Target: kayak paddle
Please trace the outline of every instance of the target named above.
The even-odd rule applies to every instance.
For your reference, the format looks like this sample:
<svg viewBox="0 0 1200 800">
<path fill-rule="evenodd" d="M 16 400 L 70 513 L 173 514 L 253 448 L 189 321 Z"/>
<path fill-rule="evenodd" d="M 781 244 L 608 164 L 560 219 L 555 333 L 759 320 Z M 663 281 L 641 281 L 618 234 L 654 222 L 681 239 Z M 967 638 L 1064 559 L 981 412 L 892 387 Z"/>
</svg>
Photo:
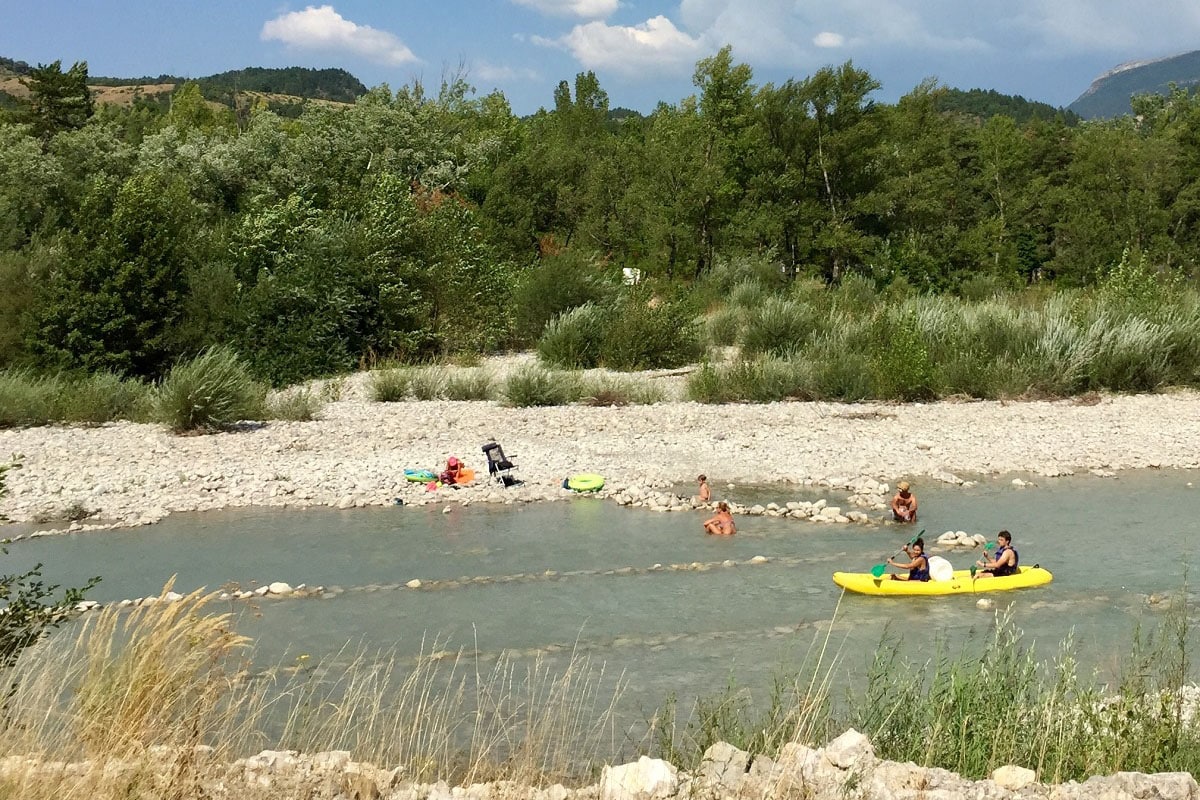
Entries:
<svg viewBox="0 0 1200 800">
<path fill-rule="evenodd" d="M 983 554 L 986 558 L 988 551 L 993 549 L 997 546 L 997 542 L 993 541 L 994 542 L 988 542 L 983 545 Z M 970 575 L 972 579 L 974 579 L 979 568 L 975 563 L 970 566 Z"/>
<path fill-rule="evenodd" d="M 887 567 L 887 563 L 880 563 L 875 565 L 871 568 L 870 572 L 874 578 L 881 578 Z M 924 528 L 920 532 L 915 535 L 906 543 L 904 547 L 888 559 L 894 558 L 900 554 L 905 552 L 907 548 L 911 546 L 914 542 L 924 534 Z"/>
</svg>

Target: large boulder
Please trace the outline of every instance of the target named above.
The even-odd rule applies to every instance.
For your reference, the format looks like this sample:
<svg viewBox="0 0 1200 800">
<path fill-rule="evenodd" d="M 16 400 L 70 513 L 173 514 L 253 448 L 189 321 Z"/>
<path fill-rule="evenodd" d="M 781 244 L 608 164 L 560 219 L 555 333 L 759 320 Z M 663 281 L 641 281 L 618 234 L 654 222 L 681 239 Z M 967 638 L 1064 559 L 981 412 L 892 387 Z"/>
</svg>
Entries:
<svg viewBox="0 0 1200 800">
<path fill-rule="evenodd" d="M 663 800 L 675 794 L 679 784 L 676 767 L 660 759 L 651 759 L 643 755 L 637 762 L 614 766 L 605 766 L 602 772 L 600 784 L 600 800 Z"/>
</svg>

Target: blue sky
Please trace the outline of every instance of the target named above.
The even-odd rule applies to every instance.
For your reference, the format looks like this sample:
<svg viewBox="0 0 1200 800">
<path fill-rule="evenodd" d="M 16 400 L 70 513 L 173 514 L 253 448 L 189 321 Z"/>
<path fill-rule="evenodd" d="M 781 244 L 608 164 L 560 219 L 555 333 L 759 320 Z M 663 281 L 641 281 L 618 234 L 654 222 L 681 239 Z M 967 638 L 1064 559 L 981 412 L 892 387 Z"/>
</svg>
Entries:
<svg viewBox="0 0 1200 800">
<path fill-rule="evenodd" d="M 929 76 L 955 88 L 990 88 L 1057 105 L 1069 105 L 1100 73 L 1127 61 L 1160 58 L 1200 48 L 1200 3 L 1195 0 L 891 0 L 337 0 L 318 4 L 223 0 L 0 0 L 0 55 L 33 63 L 88 61 L 90 74 L 123 77 L 168 74 L 196 77 L 249 66 L 344 67 L 370 87 L 385 83 L 395 88 L 416 79 L 435 91 L 443 74 L 462 70 L 480 93 L 501 89 L 520 115 L 551 104 L 554 85 L 585 70 L 595 70 L 612 104 L 649 112 L 660 99 L 674 104 L 694 91 L 690 79 L 696 62 L 729 43 L 736 60 L 753 67 L 755 84 L 803 78 L 823 66 L 851 60 L 884 84 L 876 99 L 891 103 Z"/>
</svg>

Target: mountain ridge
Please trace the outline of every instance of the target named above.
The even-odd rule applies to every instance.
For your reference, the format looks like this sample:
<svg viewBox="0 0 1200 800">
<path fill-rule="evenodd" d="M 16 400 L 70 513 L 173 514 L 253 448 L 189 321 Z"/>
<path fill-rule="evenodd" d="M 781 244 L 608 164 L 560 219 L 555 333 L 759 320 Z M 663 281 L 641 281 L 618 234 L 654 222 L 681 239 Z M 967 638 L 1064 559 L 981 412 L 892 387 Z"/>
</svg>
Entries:
<svg viewBox="0 0 1200 800">
<path fill-rule="evenodd" d="M 1066 107 L 1084 119 L 1099 119 L 1117 117 L 1132 114 L 1131 99 L 1134 95 L 1150 93 L 1167 94 L 1171 84 L 1186 88 L 1200 86 L 1200 50 L 1162 57 L 1124 62 L 1098 76 L 1078 98 Z"/>
</svg>

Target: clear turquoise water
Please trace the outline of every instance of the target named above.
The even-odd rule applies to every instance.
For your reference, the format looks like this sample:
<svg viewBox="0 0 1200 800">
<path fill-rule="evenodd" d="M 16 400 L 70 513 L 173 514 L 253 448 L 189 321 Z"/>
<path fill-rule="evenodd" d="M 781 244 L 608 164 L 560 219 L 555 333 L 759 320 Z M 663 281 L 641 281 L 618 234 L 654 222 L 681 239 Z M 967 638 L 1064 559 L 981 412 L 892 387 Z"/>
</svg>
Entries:
<svg viewBox="0 0 1200 800">
<path fill-rule="evenodd" d="M 841 594 L 829 578 L 834 570 L 865 571 L 895 551 L 913 532 L 898 526 L 818 525 L 796 520 L 742 517 L 733 539 L 707 537 L 699 529 L 703 513 L 654 513 L 583 496 L 570 501 L 525 506 L 407 507 L 344 511 L 242 510 L 175 516 L 148 528 L 40 538 L 12 544 L 4 571 L 11 573 L 42 562 L 47 580 L 72 586 L 95 574 L 105 579 L 89 596 L 102 602 L 157 593 L 173 574 L 179 591 L 237 583 L 246 588 L 274 580 L 344 588 L 337 598 L 238 603 L 241 631 L 255 637 L 263 664 L 302 653 L 318 658 L 341 651 L 348 643 L 415 656 L 436 640 L 442 649 L 467 651 L 483 662 L 509 655 L 563 662 L 571 649 L 625 677 L 630 707 L 652 708 L 672 691 L 684 697 L 720 691 L 733 679 L 740 685 L 765 688 L 774 674 L 794 670 L 826 632 L 839 660 L 838 676 L 848 687 L 866 668 L 886 626 L 903 637 L 904 649 L 918 658 L 938 641 L 952 646 L 992 626 L 995 613 L 978 609 L 974 597 L 886 599 Z M 1196 519 L 1200 519 L 1200 475 L 1181 471 L 1146 471 L 1105 478 L 1036 479 L 1037 487 L 1013 488 L 1010 476 L 983 480 L 976 486 L 916 485 L 928 540 L 951 528 L 993 536 L 1002 527 L 1013 531 L 1024 563 L 1040 563 L 1056 574 L 1048 587 L 994 595 L 1041 652 L 1051 655 L 1065 636 L 1074 634 L 1084 665 L 1114 671 L 1136 624 L 1151 625 L 1162 615 L 1146 597 L 1180 591 L 1197 561 Z M 717 497 L 782 502 L 814 496 L 790 487 L 715 487 Z M 711 564 L 708 570 L 671 570 L 671 564 Z M 972 557 L 949 555 L 956 566 L 967 567 Z M 416 578 L 428 588 L 407 590 L 402 584 Z M 758 554 L 771 560 L 759 566 L 745 563 Z"/>
</svg>

